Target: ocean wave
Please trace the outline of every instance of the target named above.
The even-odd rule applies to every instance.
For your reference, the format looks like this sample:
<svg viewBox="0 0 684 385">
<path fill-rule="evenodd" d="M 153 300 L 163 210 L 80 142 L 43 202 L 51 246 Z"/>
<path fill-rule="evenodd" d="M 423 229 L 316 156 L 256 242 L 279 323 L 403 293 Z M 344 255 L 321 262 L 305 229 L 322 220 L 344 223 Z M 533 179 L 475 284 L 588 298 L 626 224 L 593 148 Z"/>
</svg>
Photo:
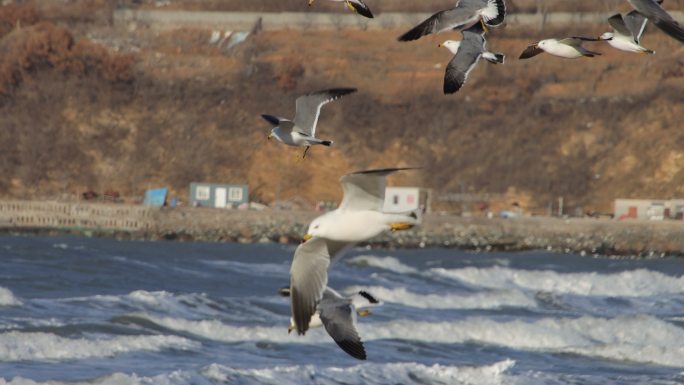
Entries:
<svg viewBox="0 0 684 385">
<path fill-rule="evenodd" d="M 421 272 L 417 269 L 401 262 L 396 258 L 388 256 L 386 257 L 380 257 L 369 255 L 361 255 L 348 259 L 346 263 L 359 266 L 366 266 L 378 268 L 402 274 L 417 274 Z"/>
<path fill-rule="evenodd" d="M 496 290 L 476 293 L 460 294 L 417 294 L 409 291 L 405 288 L 389 288 L 378 286 L 367 287 L 363 286 L 353 286 L 344 290 L 349 294 L 364 290 L 370 292 L 379 299 L 385 302 L 394 303 L 416 308 L 427 309 L 495 309 L 506 307 L 535 308 L 537 304 L 535 300 L 520 290 Z"/>
<path fill-rule="evenodd" d="M 462 366 L 426 365 L 414 363 L 364 364 L 348 367 L 337 367 L 319 368 L 311 365 L 301 366 L 278 366 L 273 368 L 255 369 L 240 369 L 214 364 L 202 369 L 201 373 L 211 380 L 231 384 L 263 384 L 298 385 L 311 383 L 340 384 L 436 384 L 493 385 L 509 383 L 505 372 L 516 364 L 514 360 L 505 360 L 491 365 L 470 367 Z"/>
<path fill-rule="evenodd" d="M 674 277 L 658 272 L 642 269 L 633 270 L 610 274 L 588 273 L 561 273 L 545 270 L 521 270 L 497 267 L 481 268 L 472 267 L 457 269 L 451 269 L 435 268 L 430 270 L 433 274 L 454 279 L 471 285 L 493 289 L 508 289 L 513 288 L 589 296 L 611 296 L 634 297 L 684 293 L 684 277 Z"/>
<path fill-rule="evenodd" d="M 554 353 L 569 353 L 613 360 L 637 362 L 667 366 L 684 367 L 684 347 L 680 342 L 684 340 L 684 329 L 653 317 L 643 315 L 639 316 L 626 316 L 610 319 L 585 316 L 580 318 L 547 318 L 531 322 L 518 320 L 502 322 L 486 318 L 475 317 L 463 320 L 446 322 L 431 322 L 407 320 L 400 320 L 382 323 L 358 323 L 359 333 L 364 341 L 389 339 L 451 344 L 458 343 L 473 343 L 502 346 L 514 349 L 533 351 L 546 351 Z M 331 343 L 324 330 L 314 329 L 302 337 L 287 334 L 285 321 L 282 327 L 242 327 L 229 325 L 216 320 L 195 321 L 139 315 L 149 321 L 169 329 L 192 334 L 208 339 L 231 343 L 251 341 L 268 341 L 278 343 Z"/>
<path fill-rule="evenodd" d="M 0 333 L 0 361 L 59 360 L 57 361 L 91 358 L 111 357 L 120 354 L 138 351 L 159 351 L 168 349 L 183 350 L 193 350 L 199 348 L 200 344 L 183 337 L 158 335 L 132 336 L 120 336 L 109 339 L 98 339 L 92 340 L 83 338 L 73 339 L 61 337 L 53 334 L 40 332 L 34 333 L 16 332 Z"/>
<path fill-rule="evenodd" d="M 15 297 L 13 293 L 9 289 L 2 287 L 0 287 L 0 306 L 18 306 L 22 305 L 22 302 Z"/>
</svg>

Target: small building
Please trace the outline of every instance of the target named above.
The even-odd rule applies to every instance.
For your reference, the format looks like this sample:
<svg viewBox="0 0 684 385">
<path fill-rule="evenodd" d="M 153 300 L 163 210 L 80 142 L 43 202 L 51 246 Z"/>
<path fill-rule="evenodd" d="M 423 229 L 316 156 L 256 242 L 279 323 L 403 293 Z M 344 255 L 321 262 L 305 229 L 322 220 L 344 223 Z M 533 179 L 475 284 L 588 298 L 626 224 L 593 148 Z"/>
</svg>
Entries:
<svg viewBox="0 0 684 385">
<path fill-rule="evenodd" d="M 165 205 L 168 192 L 168 188 L 158 188 L 154 189 L 150 189 L 146 190 L 143 202 L 143 205 L 148 206 L 161 207 Z"/>
<path fill-rule="evenodd" d="M 672 213 L 670 205 L 670 201 L 664 200 L 642 199 L 615 199 L 614 213 L 615 219 L 636 219 L 659 220 L 670 218 Z M 679 210 L 684 209 L 684 202 L 680 202 L 679 205 L 682 206 Z"/>
<path fill-rule="evenodd" d="M 195 207 L 232 208 L 248 202 L 249 191 L 247 185 L 225 184 L 202 183 L 194 182 L 190 184 L 190 197 L 189 202 L 191 206 Z"/>
<path fill-rule="evenodd" d="M 386 187 L 385 194 L 385 200 L 383 210 L 385 212 L 406 212 L 420 209 L 425 212 L 429 211 L 429 195 L 427 190 L 417 187 Z"/>
</svg>

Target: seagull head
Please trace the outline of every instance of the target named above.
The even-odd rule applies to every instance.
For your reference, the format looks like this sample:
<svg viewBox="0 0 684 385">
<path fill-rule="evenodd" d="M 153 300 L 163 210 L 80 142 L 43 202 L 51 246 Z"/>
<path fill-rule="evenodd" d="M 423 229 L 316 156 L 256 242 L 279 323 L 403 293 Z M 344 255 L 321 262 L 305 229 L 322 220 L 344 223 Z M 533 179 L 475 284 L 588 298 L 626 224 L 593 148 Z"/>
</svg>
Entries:
<svg viewBox="0 0 684 385">
<path fill-rule="evenodd" d="M 320 217 L 315 219 L 311 222 L 309 226 L 306 234 L 303 238 L 304 241 L 308 241 L 310 239 L 314 237 L 324 237 L 327 233 L 325 222 Z"/>
<path fill-rule="evenodd" d="M 451 40 L 447 40 L 442 43 L 437 45 L 439 46 L 437 47 L 444 47 L 448 49 L 452 54 L 456 54 L 459 48 L 461 42 L 459 41 Z"/>
<path fill-rule="evenodd" d="M 614 37 L 614 33 L 610 32 L 604 32 L 599 38 L 599 40 L 603 40 L 608 41 L 613 39 Z"/>
<path fill-rule="evenodd" d="M 280 133 L 280 128 L 278 127 L 274 127 L 271 131 L 267 138 L 269 140 L 273 138 L 275 138 L 278 140 L 280 140 L 279 131 Z"/>
</svg>

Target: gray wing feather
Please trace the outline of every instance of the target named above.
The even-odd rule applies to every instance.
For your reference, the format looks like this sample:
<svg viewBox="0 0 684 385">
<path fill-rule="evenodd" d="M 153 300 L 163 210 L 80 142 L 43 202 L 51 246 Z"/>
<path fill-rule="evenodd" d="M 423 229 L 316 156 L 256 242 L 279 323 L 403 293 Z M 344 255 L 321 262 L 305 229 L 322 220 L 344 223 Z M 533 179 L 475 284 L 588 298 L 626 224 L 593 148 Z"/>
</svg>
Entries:
<svg viewBox="0 0 684 385">
<path fill-rule="evenodd" d="M 628 0 L 629 3 L 640 13 L 664 32 L 683 43 L 684 41 L 684 30 L 673 17 L 669 14 L 654 0 Z"/>
<path fill-rule="evenodd" d="M 337 88 L 313 92 L 299 97 L 296 101 L 296 109 L 295 116 L 293 120 L 296 126 L 296 130 L 304 134 L 311 136 L 315 136 L 315 131 L 320 112 L 322 106 L 345 95 L 355 92 L 357 88 Z"/>
<path fill-rule="evenodd" d="M 470 71 L 476 66 L 484 50 L 485 42 L 484 33 L 477 30 L 471 32 L 467 30 L 463 32 L 464 38 L 460 45 L 458 50 L 448 65 L 445 73 L 444 86 L 444 93 L 449 94 L 458 91 L 464 84 Z"/>
<path fill-rule="evenodd" d="M 423 36 L 436 33 L 447 30 L 458 28 L 464 25 L 476 15 L 472 10 L 459 6 L 457 8 L 441 11 L 436 13 L 407 32 L 398 38 L 399 41 L 411 41 L 416 40 Z"/>
<path fill-rule="evenodd" d="M 366 352 L 355 325 L 356 321 L 355 309 L 351 304 L 349 300 L 338 298 L 330 298 L 326 295 L 319 305 L 320 318 L 325 328 L 328 333 L 341 349 L 353 357 L 362 360 L 366 360 Z"/>
<path fill-rule="evenodd" d="M 290 271 L 290 287 L 291 309 L 292 315 L 299 334 L 303 335 L 308 329 L 311 318 L 315 311 L 316 307 L 324 292 L 328 279 L 327 270 L 330 264 L 330 254 L 326 240 L 319 238 L 313 238 L 297 246 Z"/>
<path fill-rule="evenodd" d="M 361 171 L 345 175 L 340 180 L 343 190 L 343 198 L 338 209 L 351 210 L 369 210 L 382 211 L 384 203 L 386 180 L 386 176 L 394 172 L 401 170 L 406 170 L 412 168 L 390 168 L 384 169 Z"/>
<path fill-rule="evenodd" d="M 632 31 L 628 27 L 625 22 L 621 14 L 615 14 L 607 20 L 616 33 L 626 36 L 632 36 Z"/>
<path fill-rule="evenodd" d="M 629 30 L 636 43 L 640 44 L 641 37 L 643 33 L 648 20 L 642 15 L 638 11 L 633 11 L 624 16 L 624 22 Z"/>
</svg>

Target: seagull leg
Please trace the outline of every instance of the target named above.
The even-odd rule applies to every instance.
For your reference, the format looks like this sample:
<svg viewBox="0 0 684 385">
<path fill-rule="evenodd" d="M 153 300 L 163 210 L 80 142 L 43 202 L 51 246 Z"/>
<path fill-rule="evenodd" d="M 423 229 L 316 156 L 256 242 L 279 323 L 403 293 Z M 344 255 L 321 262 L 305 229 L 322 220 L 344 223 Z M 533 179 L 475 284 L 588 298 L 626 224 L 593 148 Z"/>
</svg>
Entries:
<svg viewBox="0 0 684 385">
<path fill-rule="evenodd" d="M 307 153 L 310 148 L 310 146 L 306 146 L 306 147 L 302 155 L 302 159 L 304 159 L 305 158 Z"/>
<path fill-rule="evenodd" d="M 481 18 L 480 21 L 481 24 L 485 33 L 488 33 L 489 31 L 489 30 L 483 18 Z"/>
<path fill-rule="evenodd" d="M 356 12 L 357 12 L 355 8 L 353 6 L 350 1 L 346 0 L 345 1 L 345 3 L 350 10 Z"/>
</svg>

